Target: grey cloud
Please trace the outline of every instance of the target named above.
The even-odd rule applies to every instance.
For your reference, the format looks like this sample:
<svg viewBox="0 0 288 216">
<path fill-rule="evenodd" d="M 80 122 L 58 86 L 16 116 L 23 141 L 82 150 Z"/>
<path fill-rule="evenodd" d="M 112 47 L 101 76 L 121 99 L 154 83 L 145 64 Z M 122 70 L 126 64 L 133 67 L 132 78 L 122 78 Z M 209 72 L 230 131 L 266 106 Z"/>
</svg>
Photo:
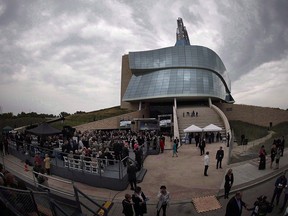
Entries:
<svg viewBox="0 0 288 216">
<path fill-rule="evenodd" d="M 231 76 L 232 80 L 235 80 L 267 61 L 272 61 L 283 57 L 288 48 L 288 44 L 284 33 L 287 32 L 287 24 L 284 23 L 287 17 L 288 5 L 288 1 L 269 1 L 259 2 L 243 1 L 234 1 L 232 5 L 227 6 L 221 1 L 219 1 L 218 10 L 227 17 L 226 23 L 224 24 L 222 33 L 225 43 L 224 47 L 220 47 L 220 52 L 223 59 L 226 64 L 231 71 Z"/>
<path fill-rule="evenodd" d="M 204 32 L 205 36 L 201 38 L 193 38 L 192 44 L 202 41 L 201 45 L 210 47 L 211 43 L 205 41 L 207 37 L 219 38 L 214 44 L 213 48 L 223 60 L 232 76 L 232 81 L 238 79 L 263 63 L 279 59 L 287 54 L 288 32 L 286 22 L 287 1 L 265 1 L 264 3 L 245 0 L 241 1 L 219 1 L 215 2 L 192 1 L 188 0 L 178 1 L 169 0 L 156 2 L 152 0 L 142 1 L 127 1 L 115 0 L 99 1 L 77 0 L 25 1 L 7 0 L 2 2 L 6 9 L 0 13 L 0 71 L 1 75 L 0 88 L 9 82 L 11 86 L 17 86 L 19 90 L 28 86 L 21 83 L 27 81 L 33 90 L 33 97 L 38 98 L 40 93 L 36 90 L 41 86 L 41 92 L 49 91 L 58 92 L 64 100 L 50 100 L 55 106 L 43 102 L 45 109 L 53 110 L 56 106 L 63 111 L 65 107 L 65 103 L 69 103 L 70 113 L 72 109 L 79 110 L 103 108 L 116 103 L 119 99 L 121 60 L 122 55 L 131 51 L 155 49 L 175 45 L 176 19 L 182 17 L 191 39 L 194 30 L 198 31 L 198 35 Z M 24 105 L 29 108 L 29 103 L 26 95 L 18 98 Z M 214 4 L 219 5 L 215 11 Z M 108 96 L 100 99 L 103 94 Z M 89 104 L 86 100 L 93 101 Z M 222 44 L 216 44 L 218 40 Z"/>
</svg>

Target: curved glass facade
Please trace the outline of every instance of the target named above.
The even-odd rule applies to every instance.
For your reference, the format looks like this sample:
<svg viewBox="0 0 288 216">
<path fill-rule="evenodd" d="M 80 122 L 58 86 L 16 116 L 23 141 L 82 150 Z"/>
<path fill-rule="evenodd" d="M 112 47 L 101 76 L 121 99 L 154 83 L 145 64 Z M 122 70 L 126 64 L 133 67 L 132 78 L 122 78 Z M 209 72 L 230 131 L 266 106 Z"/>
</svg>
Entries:
<svg viewBox="0 0 288 216">
<path fill-rule="evenodd" d="M 194 97 L 201 96 L 218 98 L 230 102 L 230 81 L 225 67 L 222 61 L 216 53 L 210 49 L 200 46 L 191 46 L 179 46 L 171 47 L 155 50 L 129 53 L 129 66 L 133 74 L 123 98 L 123 101 L 130 101 L 145 100 L 155 98 L 167 98 L 174 97 L 178 98 L 185 97 Z"/>
</svg>

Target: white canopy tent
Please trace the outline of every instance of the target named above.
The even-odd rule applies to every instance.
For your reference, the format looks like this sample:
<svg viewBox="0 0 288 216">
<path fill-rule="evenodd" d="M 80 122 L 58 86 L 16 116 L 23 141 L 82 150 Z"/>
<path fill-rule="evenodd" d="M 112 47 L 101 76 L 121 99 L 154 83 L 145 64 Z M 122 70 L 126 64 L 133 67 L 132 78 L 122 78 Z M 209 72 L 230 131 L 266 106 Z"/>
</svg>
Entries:
<svg viewBox="0 0 288 216">
<path fill-rule="evenodd" d="M 220 131 L 223 129 L 213 124 L 210 124 L 202 129 L 204 130 L 202 131 L 207 132 L 213 132 Z"/>
<path fill-rule="evenodd" d="M 185 134 L 186 133 L 193 132 L 202 132 L 203 131 L 202 128 L 199 127 L 195 125 L 192 125 L 184 129 Z"/>
</svg>

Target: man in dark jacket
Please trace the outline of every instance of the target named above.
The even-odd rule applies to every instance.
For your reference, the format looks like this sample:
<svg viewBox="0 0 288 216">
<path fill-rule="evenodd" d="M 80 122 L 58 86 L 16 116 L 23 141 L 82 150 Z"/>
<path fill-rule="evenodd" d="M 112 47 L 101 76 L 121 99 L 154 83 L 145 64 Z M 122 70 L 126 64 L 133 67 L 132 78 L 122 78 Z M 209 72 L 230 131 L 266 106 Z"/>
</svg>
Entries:
<svg viewBox="0 0 288 216">
<path fill-rule="evenodd" d="M 230 199 L 226 207 L 226 212 L 225 216 L 241 216 L 242 212 L 242 210 L 243 206 L 246 210 L 246 203 L 242 201 L 242 193 L 239 191 L 238 191 L 235 196 Z"/>
<path fill-rule="evenodd" d="M 224 156 L 224 150 L 222 149 L 222 145 L 219 150 L 218 150 L 216 154 L 216 158 L 217 162 L 216 168 L 217 170 L 219 166 L 222 170 L 222 160 Z"/>
<path fill-rule="evenodd" d="M 137 169 L 135 165 L 129 162 L 126 164 L 128 165 L 127 170 L 128 180 L 130 184 L 131 188 L 129 189 L 134 190 L 136 187 L 137 179 L 136 175 L 137 171 Z"/>
<path fill-rule="evenodd" d="M 276 197 L 276 205 L 280 204 L 279 203 L 280 196 L 283 190 L 286 186 L 287 184 L 287 180 L 285 176 L 285 174 L 283 174 L 279 177 L 278 177 L 274 185 L 275 186 L 273 196 L 271 200 L 271 203 L 274 204 L 274 200 Z"/>
<path fill-rule="evenodd" d="M 126 168 L 127 164 L 127 163 L 129 155 L 129 151 L 128 144 L 126 143 L 123 148 L 122 152 L 123 164 Z"/>
</svg>

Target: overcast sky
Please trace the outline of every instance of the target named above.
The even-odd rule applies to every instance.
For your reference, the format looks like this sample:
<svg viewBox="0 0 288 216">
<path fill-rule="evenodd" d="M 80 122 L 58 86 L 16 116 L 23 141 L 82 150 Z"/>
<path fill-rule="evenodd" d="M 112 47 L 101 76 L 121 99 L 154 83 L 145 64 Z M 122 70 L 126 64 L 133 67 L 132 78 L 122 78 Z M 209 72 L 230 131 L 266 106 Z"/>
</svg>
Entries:
<svg viewBox="0 0 288 216">
<path fill-rule="evenodd" d="M 62 111 L 73 113 L 77 111 L 91 111 L 120 105 L 120 91 L 121 57 L 131 51 L 148 50 L 174 46 L 176 36 L 177 18 L 182 17 L 188 32 L 191 45 L 199 45 L 207 47 L 215 51 L 223 61 L 230 76 L 232 87 L 232 94 L 237 104 L 247 104 L 288 109 L 288 34 L 287 21 L 288 1 L 284 0 L 225 0 L 207 0 L 203 1 L 191 0 L 164 0 L 160 1 L 150 0 L 141 1 L 135 0 L 94 0 L 0 0 L 0 112 L 12 112 L 16 114 L 20 112 L 32 112 L 54 114 L 58 115 Z"/>
</svg>

